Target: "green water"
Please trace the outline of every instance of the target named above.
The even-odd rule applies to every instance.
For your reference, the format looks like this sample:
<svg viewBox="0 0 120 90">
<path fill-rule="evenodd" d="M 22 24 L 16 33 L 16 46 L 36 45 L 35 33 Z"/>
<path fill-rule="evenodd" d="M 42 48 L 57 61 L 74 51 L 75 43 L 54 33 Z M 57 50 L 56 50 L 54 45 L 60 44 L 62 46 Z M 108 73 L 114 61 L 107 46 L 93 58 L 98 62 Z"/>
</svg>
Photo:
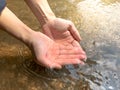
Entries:
<svg viewBox="0 0 120 90">
<path fill-rule="evenodd" d="M 67 19 L 72 20 L 75 24 L 80 33 L 81 36 L 83 40 L 80 43 L 86 52 L 88 57 L 88 59 L 85 65 L 84 66 L 78 65 L 68 65 L 64 67 L 60 70 L 51 70 L 41 67 L 37 65 L 32 60 L 32 56 L 28 48 L 22 43 L 6 33 L 1 30 L 0 31 L 0 90 L 120 90 L 120 45 L 120 4 L 119 0 L 101 0 L 103 1 L 97 0 L 48 0 L 52 9 L 56 15 L 56 16 Z M 40 26 L 36 19 L 24 2 L 23 0 L 7 0 L 8 4 L 7 5 L 22 21 L 34 30 L 41 30 Z"/>
</svg>

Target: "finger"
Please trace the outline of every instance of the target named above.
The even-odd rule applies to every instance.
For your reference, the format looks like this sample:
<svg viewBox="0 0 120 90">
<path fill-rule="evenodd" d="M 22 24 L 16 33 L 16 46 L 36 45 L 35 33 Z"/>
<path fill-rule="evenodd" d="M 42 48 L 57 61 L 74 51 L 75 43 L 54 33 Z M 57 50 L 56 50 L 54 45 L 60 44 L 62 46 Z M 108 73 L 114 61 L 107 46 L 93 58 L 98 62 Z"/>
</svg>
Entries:
<svg viewBox="0 0 120 90">
<path fill-rule="evenodd" d="M 81 55 L 74 54 L 76 55 L 60 55 L 56 58 L 59 59 L 76 59 L 74 58 L 79 59 L 83 59 L 85 58 Z"/>
<path fill-rule="evenodd" d="M 61 46 L 60 44 L 59 49 L 65 51 L 66 50 L 70 50 L 65 52 L 71 52 L 73 50 L 81 54 L 86 54 L 83 50 L 79 43 L 77 41 L 73 41 L 73 43 L 71 44 L 66 45 L 68 46 L 62 45 Z"/>
<path fill-rule="evenodd" d="M 72 43 L 73 47 L 77 47 L 82 54 L 87 54 L 85 52 L 77 41 L 74 40 Z"/>
<path fill-rule="evenodd" d="M 75 39 L 72 43 L 73 47 L 81 47 L 79 41 L 78 43 Z"/>
<path fill-rule="evenodd" d="M 64 49 L 60 50 L 59 54 L 62 55 L 69 55 L 72 54 L 70 55 L 74 54 L 72 55 L 79 54 L 83 54 L 84 56 L 85 52 L 82 50 L 80 49 L 82 48 L 74 48 L 70 50 L 66 50 Z"/>
<path fill-rule="evenodd" d="M 87 56 L 85 56 L 84 59 L 80 59 L 83 60 L 85 63 L 87 60 Z"/>
<path fill-rule="evenodd" d="M 61 69 L 63 67 L 59 64 L 57 63 L 53 63 L 50 65 L 50 69 L 54 69 L 53 68 L 57 69 Z"/>
<path fill-rule="evenodd" d="M 80 54 L 80 52 L 75 50 L 60 50 L 59 55 L 71 55 Z"/>
<path fill-rule="evenodd" d="M 78 60 L 80 59 L 56 59 L 56 62 L 60 64 L 61 65 L 74 64 L 83 64 L 85 62 Z"/>
<path fill-rule="evenodd" d="M 86 59 L 86 55 L 60 55 L 56 58 L 59 59 L 78 59 L 85 62 L 87 58 Z"/>
<path fill-rule="evenodd" d="M 61 44 L 59 47 L 60 50 L 72 50 L 73 49 L 73 45 L 69 44 L 66 44 L 65 46 L 64 42 L 62 46 Z"/>
<path fill-rule="evenodd" d="M 40 64 L 43 66 L 51 69 L 56 68 L 57 69 L 61 69 L 63 67 L 59 64 L 52 61 L 54 60 L 50 60 L 44 59 L 44 61 Z"/>
<path fill-rule="evenodd" d="M 81 38 L 79 33 L 75 26 L 73 25 L 75 24 L 71 24 L 68 29 L 72 35 L 75 39 L 76 40 L 79 42 L 80 42 Z"/>
</svg>

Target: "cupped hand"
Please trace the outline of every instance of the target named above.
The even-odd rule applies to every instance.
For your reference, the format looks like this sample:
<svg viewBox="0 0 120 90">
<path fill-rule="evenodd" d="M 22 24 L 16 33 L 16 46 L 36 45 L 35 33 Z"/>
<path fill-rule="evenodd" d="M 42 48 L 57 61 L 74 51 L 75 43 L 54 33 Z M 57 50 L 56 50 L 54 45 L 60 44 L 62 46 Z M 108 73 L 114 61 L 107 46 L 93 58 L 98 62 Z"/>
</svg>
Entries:
<svg viewBox="0 0 120 90">
<path fill-rule="evenodd" d="M 59 18 L 56 18 L 52 20 L 47 22 L 43 27 L 43 29 L 42 29 L 44 34 L 45 34 L 55 41 L 57 43 L 66 47 L 68 47 L 72 49 L 72 50 L 76 50 L 78 54 L 82 57 L 79 57 L 80 60 L 83 64 L 83 60 L 85 60 L 87 58 L 85 53 L 81 47 L 79 43 L 81 39 L 81 38 L 78 31 L 75 26 L 71 21 Z"/>
<path fill-rule="evenodd" d="M 80 42 L 81 38 L 78 31 L 75 26 L 71 21 L 59 18 L 55 18 L 50 20 L 44 25 L 43 26 L 42 28 L 44 29 L 42 29 L 43 33 L 50 37 L 51 38 L 55 40 L 59 40 L 68 38 L 70 36 L 72 37 L 69 39 L 73 39 L 79 42 Z"/>
<path fill-rule="evenodd" d="M 79 45 L 77 41 L 73 39 L 72 39 L 68 39 L 73 37 L 70 36 L 67 38 L 62 40 L 62 38 L 55 41 L 51 39 L 47 36 L 39 32 L 34 32 L 36 33 L 32 36 L 30 36 L 34 38 L 31 39 L 30 50 L 31 48 L 35 57 L 35 61 L 40 65 L 50 68 L 58 68 L 58 69 L 62 68 L 63 65 L 70 64 L 75 64 L 84 63 L 79 59 L 81 59 L 85 58 L 85 54 L 83 50 L 82 52 L 82 48 Z M 72 42 L 70 41 L 72 40 Z"/>
</svg>

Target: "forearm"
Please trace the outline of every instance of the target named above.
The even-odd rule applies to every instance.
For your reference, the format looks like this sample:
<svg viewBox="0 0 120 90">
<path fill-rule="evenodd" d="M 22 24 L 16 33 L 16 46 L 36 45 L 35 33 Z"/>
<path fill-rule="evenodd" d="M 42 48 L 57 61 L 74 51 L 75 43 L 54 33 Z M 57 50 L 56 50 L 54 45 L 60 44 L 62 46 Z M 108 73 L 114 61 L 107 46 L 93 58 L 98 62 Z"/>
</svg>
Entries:
<svg viewBox="0 0 120 90">
<path fill-rule="evenodd" d="M 52 19 L 56 17 L 55 16 L 50 7 L 49 6 L 48 2 L 46 1 L 48 0 L 25 0 L 25 1 L 28 5 L 38 20 L 42 26 L 47 22 Z"/>
<path fill-rule="evenodd" d="M 27 44 L 29 39 L 30 39 L 30 35 L 31 35 L 33 31 L 27 26 L 16 17 L 6 6 L 0 15 L 0 26 L 2 26 L 6 32 L 10 33 L 12 35 L 22 41 Z"/>
</svg>

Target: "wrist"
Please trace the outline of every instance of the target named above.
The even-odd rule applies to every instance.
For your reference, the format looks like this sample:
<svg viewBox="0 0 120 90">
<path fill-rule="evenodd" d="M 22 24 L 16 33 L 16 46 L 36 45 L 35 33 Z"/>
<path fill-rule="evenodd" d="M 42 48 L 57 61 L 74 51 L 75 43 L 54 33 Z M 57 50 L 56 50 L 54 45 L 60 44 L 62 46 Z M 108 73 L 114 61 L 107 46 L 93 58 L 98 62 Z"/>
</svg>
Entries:
<svg viewBox="0 0 120 90">
<path fill-rule="evenodd" d="M 25 0 L 25 1 L 32 11 L 38 20 L 41 25 L 42 26 L 48 22 L 49 21 L 55 18 L 56 18 L 55 14 L 54 14 L 49 5 L 47 1 L 48 0 Z"/>
<path fill-rule="evenodd" d="M 24 33 L 22 33 L 18 39 L 19 39 L 25 44 L 29 47 L 31 46 L 32 40 L 33 39 L 35 35 L 35 31 L 30 29 L 31 28 L 25 27 L 22 29 Z"/>
<path fill-rule="evenodd" d="M 30 49 L 34 48 L 32 47 L 37 44 L 42 45 L 44 43 L 50 43 L 54 41 L 52 40 L 48 37 L 42 33 L 40 32 L 34 31 L 30 31 L 29 35 L 28 36 L 25 41 L 25 43 Z"/>
<path fill-rule="evenodd" d="M 38 11 L 36 14 L 37 17 L 39 22 L 40 22 L 41 26 L 42 26 L 48 22 L 56 18 L 55 14 L 54 14 L 50 8 L 50 7 L 45 6 L 47 7 L 44 6 L 44 5 L 37 3 L 39 5 L 36 7 Z M 37 14 L 38 14 L 38 15 L 37 16 Z"/>
</svg>

